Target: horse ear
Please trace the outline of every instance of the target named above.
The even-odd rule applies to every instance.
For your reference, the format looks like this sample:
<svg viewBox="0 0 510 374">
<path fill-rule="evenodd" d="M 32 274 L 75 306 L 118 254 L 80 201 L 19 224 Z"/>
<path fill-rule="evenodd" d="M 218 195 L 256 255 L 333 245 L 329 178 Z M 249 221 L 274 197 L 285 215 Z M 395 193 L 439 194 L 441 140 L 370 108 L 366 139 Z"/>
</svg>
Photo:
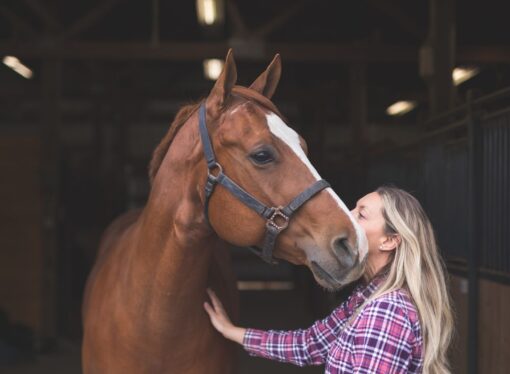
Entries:
<svg viewBox="0 0 510 374">
<path fill-rule="evenodd" d="M 210 109 L 214 112 L 216 112 L 224 107 L 227 100 L 237 79 L 237 71 L 235 61 L 234 61 L 232 49 L 229 50 L 226 57 L 224 66 L 222 71 L 209 95 L 208 100 L 208 109 Z"/>
<path fill-rule="evenodd" d="M 270 99 L 273 95 L 277 87 L 281 74 L 281 59 L 279 54 L 276 54 L 274 58 L 267 68 L 252 84 L 250 88 L 260 93 L 266 97 Z"/>
</svg>

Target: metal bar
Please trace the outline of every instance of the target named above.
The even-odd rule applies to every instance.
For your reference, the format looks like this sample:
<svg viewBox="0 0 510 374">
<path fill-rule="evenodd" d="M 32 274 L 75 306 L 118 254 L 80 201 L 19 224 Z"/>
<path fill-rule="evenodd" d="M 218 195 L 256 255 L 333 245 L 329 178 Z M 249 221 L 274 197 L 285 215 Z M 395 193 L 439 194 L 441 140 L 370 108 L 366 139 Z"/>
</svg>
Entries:
<svg viewBox="0 0 510 374">
<path fill-rule="evenodd" d="M 468 353 L 467 357 L 469 374 L 476 374 L 478 365 L 478 299 L 477 252 L 480 242 L 479 230 L 480 224 L 480 185 L 481 179 L 479 163 L 481 159 L 480 146 L 480 131 L 471 109 L 472 92 L 468 93 L 468 130 L 469 146 L 468 150 L 469 154 L 469 196 L 470 202 L 468 205 L 469 229 L 468 254 L 468 285 L 469 289 L 468 298 Z"/>
<path fill-rule="evenodd" d="M 390 150 L 389 152 L 401 151 L 406 149 L 415 147 L 419 145 L 435 138 L 436 137 L 452 131 L 466 126 L 467 124 L 465 119 L 457 122 L 452 123 L 452 124 L 431 132 L 421 137 L 402 145 L 396 147 Z M 369 154 L 370 157 L 377 156 L 388 153 L 388 150 L 380 150 L 382 151 L 373 152 Z"/>
<path fill-rule="evenodd" d="M 510 87 L 509 87 L 502 89 L 490 94 L 485 95 L 479 98 L 473 99 L 473 104 L 475 105 L 479 105 L 488 101 L 490 101 L 496 99 L 501 98 L 508 95 L 510 96 Z"/>
<path fill-rule="evenodd" d="M 502 261 L 504 257 L 503 248 L 503 244 L 501 240 L 502 228 L 501 224 L 502 212 L 502 207 L 501 203 L 503 199 L 501 187 L 502 167 L 502 133 L 501 118 L 495 121 L 499 123 L 495 129 L 496 142 L 496 146 L 494 150 L 495 158 L 495 166 L 496 172 L 492 180 L 495 185 L 495 198 L 496 202 L 494 211 L 495 215 L 495 228 L 497 255 L 496 263 L 497 265 L 496 269 L 502 270 Z"/>
<path fill-rule="evenodd" d="M 487 252 L 484 248 L 489 248 L 487 241 L 488 241 L 489 221 L 489 214 L 490 210 L 487 205 L 488 201 L 487 196 L 488 198 L 489 194 L 487 190 L 488 186 L 487 183 L 483 183 L 481 194 L 481 197 L 485 203 L 482 208 L 482 221 L 481 240 L 481 244 L 482 252 L 481 259 L 482 261 L 481 266 L 485 266 L 489 263 L 490 259 Z M 482 158 L 483 166 L 482 170 L 483 180 L 485 181 L 489 179 L 487 163 L 489 159 L 488 150 L 490 149 L 489 144 L 489 138 L 486 129 L 481 129 L 482 143 L 483 141 Z"/>
<path fill-rule="evenodd" d="M 438 122 L 442 122 L 451 117 L 458 114 L 462 114 L 466 112 L 467 108 L 467 104 L 462 104 L 450 110 L 446 111 L 443 112 L 437 115 L 433 116 L 425 122 L 425 125 L 431 125 Z"/>
<path fill-rule="evenodd" d="M 481 105 L 491 101 L 495 101 L 502 98 L 506 96 L 510 96 L 510 87 L 508 87 L 497 91 L 493 93 L 485 95 L 481 97 L 473 99 L 472 104 L 473 108 L 477 108 Z M 443 112 L 429 119 L 425 123 L 425 125 L 430 125 L 439 122 L 443 121 L 456 114 L 464 113 L 467 109 L 467 104 L 462 104 L 452 109 L 444 112 Z M 483 117 L 484 121 L 487 117 Z"/>
<path fill-rule="evenodd" d="M 502 224 L 505 229 L 504 231 L 506 235 L 504 243 L 506 248 L 510 248 L 510 211 L 507 209 L 510 205 L 510 197 L 508 191 L 510 191 L 510 118 L 507 117 L 507 122 L 505 128 L 504 138 L 505 140 L 503 148 L 505 159 L 504 169 L 503 186 L 504 194 L 503 206 L 506 207 L 505 214 Z M 510 251 L 507 250 L 507 252 L 504 264 L 504 270 L 510 275 Z"/>
<path fill-rule="evenodd" d="M 486 203 L 488 208 L 487 217 L 487 245 L 483 247 L 483 251 L 487 253 L 487 259 L 488 257 L 487 266 L 494 267 L 492 253 L 494 250 L 494 193 L 493 188 L 495 184 L 490 182 L 494 176 L 494 162 L 493 158 L 494 142 L 494 134 L 491 130 L 493 129 L 489 129 L 485 132 L 488 139 L 487 160 L 485 160 L 485 166 L 487 169 L 487 179 L 484 180 L 484 183 L 487 187 Z"/>
<path fill-rule="evenodd" d="M 481 116 L 481 120 L 483 121 L 482 125 L 485 127 L 489 126 L 494 124 L 494 122 L 488 122 L 488 121 L 493 119 L 504 115 L 508 113 L 510 113 L 510 107 L 508 107 L 503 109 L 486 114 Z"/>
<path fill-rule="evenodd" d="M 501 284 L 510 285 L 510 275 L 506 272 L 494 271 L 496 270 L 485 268 L 479 268 L 477 272 L 479 279 L 485 279 L 493 281 Z M 468 274 L 467 265 L 460 263 L 453 263 L 447 262 L 446 265 L 449 273 L 455 274 L 466 278 Z"/>
</svg>

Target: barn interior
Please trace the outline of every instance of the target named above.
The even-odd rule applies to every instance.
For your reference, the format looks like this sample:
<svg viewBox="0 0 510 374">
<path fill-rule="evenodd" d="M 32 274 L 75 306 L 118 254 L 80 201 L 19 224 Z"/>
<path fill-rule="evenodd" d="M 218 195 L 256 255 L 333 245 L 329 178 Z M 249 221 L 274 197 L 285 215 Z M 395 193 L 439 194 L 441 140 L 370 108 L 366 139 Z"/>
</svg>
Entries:
<svg viewBox="0 0 510 374">
<path fill-rule="evenodd" d="M 411 192 L 421 201 L 433 224 L 450 277 L 449 283 L 456 314 L 456 337 L 450 353 L 453 373 L 506 373 L 510 364 L 510 220 L 510 37 L 504 1 L 405 0 L 362 0 L 354 2 L 326 0 L 199 0 L 195 1 L 141 0 L 5 0 L 0 3 L 0 176 L 0 366 L 2 373 L 81 373 L 80 350 L 82 335 L 81 308 L 85 283 L 94 263 L 101 234 L 113 218 L 130 209 L 143 207 L 150 191 L 147 164 L 180 107 L 208 96 L 230 47 L 234 52 L 240 85 L 249 86 L 278 52 L 283 60 L 282 78 L 272 100 L 307 143 L 311 162 L 351 209 L 358 198 L 382 184 L 394 184 Z M 267 265 L 245 248 L 231 248 L 241 298 L 241 322 L 251 327 L 282 329 L 304 328 L 325 315 L 347 296 L 349 289 L 331 294 L 317 285 L 308 269 L 283 262 L 275 266 Z M 323 367 L 301 368 L 250 357 L 239 349 L 239 373 L 323 373 Z"/>
</svg>

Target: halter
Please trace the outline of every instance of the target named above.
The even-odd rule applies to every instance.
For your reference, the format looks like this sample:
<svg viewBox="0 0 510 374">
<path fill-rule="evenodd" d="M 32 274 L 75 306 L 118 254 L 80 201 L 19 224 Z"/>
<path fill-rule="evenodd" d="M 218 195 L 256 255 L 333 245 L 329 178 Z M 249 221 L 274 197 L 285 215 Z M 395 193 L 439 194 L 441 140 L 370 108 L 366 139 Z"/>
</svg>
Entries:
<svg viewBox="0 0 510 374">
<path fill-rule="evenodd" d="M 205 158 L 207 163 L 208 171 L 207 179 L 205 187 L 205 205 L 204 210 L 207 221 L 208 219 L 208 208 L 210 198 L 216 185 L 220 184 L 229 191 L 243 203 L 261 216 L 266 220 L 266 232 L 262 250 L 256 247 L 249 247 L 252 251 L 268 263 L 273 264 L 277 263 L 273 258 L 273 251 L 277 236 L 288 227 L 289 221 L 293 213 L 320 191 L 331 186 L 324 180 L 317 181 L 291 201 L 287 206 L 271 207 L 266 206 L 239 186 L 227 176 L 223 172 L 222 166 L 216 161 L 211 141 L 208 132 L 206 124 L 206 111 L 205 102 L 201 104 L 199 111 L 199 130 Z M 212 173 L 216 170 L 215 174 Z"/>
</svg>

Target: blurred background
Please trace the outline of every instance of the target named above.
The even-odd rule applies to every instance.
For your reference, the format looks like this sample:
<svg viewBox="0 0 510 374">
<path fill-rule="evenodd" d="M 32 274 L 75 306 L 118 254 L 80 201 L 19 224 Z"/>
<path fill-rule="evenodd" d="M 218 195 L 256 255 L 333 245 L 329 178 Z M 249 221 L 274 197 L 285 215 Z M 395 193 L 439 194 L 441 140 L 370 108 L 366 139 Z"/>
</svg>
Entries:
<svg viewBox="0 0 510 374">
<path fill-rule="evenodd" d="M 233 48 L 241 86 L 250 84 L 278 52 L 283 60 L 283 74 L 273 101 L 308 143 L 311 160 L 350 208 L 358 198 L 382 184 L 393 183 L 413 193 L 422 202 L 434 225 L 451 277 L 451 290 L 457 314 L 457 335 L 451 354 L 454 373 L 506 373 L 510 364 L 510 141 L 510 33 L 504 1 L 402 0 L 361 0 L 357 1 L 309 0 L 180 0 L 4 0 L 0 1 L 0 163 L 0 372 L 5 373 L 80 373 L 81 307 L 84 284 L 93 264 L 101 232 L 120 213 L 143 205 L 149 193 L 147 166 L 153 151 L 181 106 L 207 95 L 218 75 L 228 48 Z M 349 292 L 326 293 L 315 284 L 308 270 L 283 263 L 272 268 L 242 248 L 231 248 L 241 296 L 241 322 L 252 327 L 285 329 L 305 327 L 330 312 Z M 240 373 L 322 373 L 324 368 L 302 368 L 251 358 L 239 349 Z"/>
</svg>

